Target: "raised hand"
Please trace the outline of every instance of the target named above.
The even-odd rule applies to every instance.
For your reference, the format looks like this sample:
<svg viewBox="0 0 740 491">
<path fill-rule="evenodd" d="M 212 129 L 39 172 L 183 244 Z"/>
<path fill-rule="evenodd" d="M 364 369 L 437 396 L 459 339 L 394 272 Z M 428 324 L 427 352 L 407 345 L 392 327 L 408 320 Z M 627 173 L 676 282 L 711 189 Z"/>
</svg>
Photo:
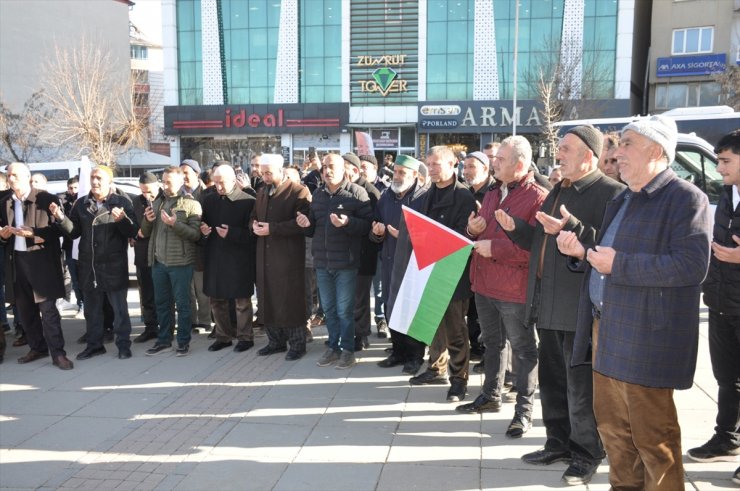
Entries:
<svg viewBox="0 0 740 491">
<path fill-rule="evenodd" d="M 329 217 L 331 222 L 335 227 L 339 228 L 347 226 L 349 222 L 349 217 L 343 214 L 339 215 L 335 214 L 336 213 L 331 213 Z"/>
<path fill-rule="evenodd" d="M 468 219 L 467 232 L 472 236 L 477 236 L 481 234 L 486 229 L 487 225 L 486 220 L 482 217 L 474 212 L 471 213 Z"/>
<path fill-rule="evenodd" d="M 310 226 L 311 224 L 309 218 L 305 215 L 298 211 L 296 221 L 297 225 L 302 228 L 306 228 Z"/>
</svg>

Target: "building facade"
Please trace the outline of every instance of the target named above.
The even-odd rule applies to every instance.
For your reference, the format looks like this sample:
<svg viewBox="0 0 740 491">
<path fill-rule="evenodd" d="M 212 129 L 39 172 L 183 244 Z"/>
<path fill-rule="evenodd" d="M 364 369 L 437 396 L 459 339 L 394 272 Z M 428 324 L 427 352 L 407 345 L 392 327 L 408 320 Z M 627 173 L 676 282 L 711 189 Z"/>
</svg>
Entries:
<svg viewBox="0 0 740 491">
<path fill-rule="evenodd" d="M 740 64 L 740 0 L 684 0 L 680 1 L 653 1 L 649 76 L 650 90 L 646 105 L 649 112 L 659 112 L 679 108 L 720 105 L 726 102 L 722 88 L 717 79 L 718 75 L 727 72 L 728 66 Z"/>
<path fill-rule="evenodd" d="M 370 133 L 378 158 L 384 153 L 423 155 L 432 145 L 449 144 L 457 150 L 471 151 L 515 132 L 536 137 L 542 129 L 542 104 L 538 89 L 539 80 L 556 80 L 558 97 L 573 100 L 566 118 L 629 115 L 640 111 L 644 76 L 649 27 L 649 3 L 632 0 L 543 0 L 518 2 L 510 0 L 200 0 L 163 0 L 163 41 L 165 72 L 165 132 L 171 137 L 173 162 L 188 157 L 207 163 L 219 158 L 244 163 L 254 152 L 281 152 L 289 162 L 300 163 L 309 150 L 345 152 L 355 148 L 355 131 Z"/>
</svg>

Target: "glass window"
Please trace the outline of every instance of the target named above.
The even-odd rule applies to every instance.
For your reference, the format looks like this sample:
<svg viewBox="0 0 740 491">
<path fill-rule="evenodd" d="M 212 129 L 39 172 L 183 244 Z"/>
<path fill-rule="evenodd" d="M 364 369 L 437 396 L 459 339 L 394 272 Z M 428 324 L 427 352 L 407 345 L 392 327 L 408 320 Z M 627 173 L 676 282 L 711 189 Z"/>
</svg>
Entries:
<svg viewBox="0 0 740 491">
<path fill-rule="evenodd" d="M 427 100 L 444 100 L 467 99 L 472 97 L 473 82 L 474 18 L 475 0 L 462 0 L 457 2 L 437 1 L 429 2 L 427 10 L 428 15 L 427 32 Z M 502 37 L 497 31 L 497 38 Z"/>
<path fill-rule="evenodd" d="M 684 44 L 685 30 L 680 30 L 678 31 L 674 31 L 673 42 L 673 54 L 684 53 Z"/>
<path fill-rule="evenodd" d="M 697 29 L 687 29 L 686 34 L 685 47 L 684 52 L 690 53 L 699 52 L 699 37 L 700 31 Z"/>
<path fill-rule="evenodd" d="M 415 127 L 401 127 L 401 147 L 415 147 Z"/>
<path fill-rule="evenodd" d="M 341 102 L 341 0 L 300 0 L 299 7 L 299 23 L 300 27 L 299 38 L 299 67 L 300 103 Z"/>
<path fill-rule="evenodd" d="M 180 105 L 196 105 L 202 103 L 202 70 L 200 6 L 200 2 L 192 0 L 179 0 L 176 4 L 177 28 L 178 26 L 177 41 L 178 79 Z"/>
<path fill-rule="evenodd" d="M 701 30 L 700 51 L 703 52 L 712 52 L 712 43 L 713 29 L 709 28 L 705 28 Z"/>
<path fill-rule="evenodd" d="M 721 89 L 720 85 L 716 82 L 701 82 L 700 85 L 699 106 L 708 106 L 715 105 L 719 104 Z"/>
<path fill-rule="evenodd" d="M 677 55 L 683 54 L 704 53 L 708 53 L 712 51 L 713 45 L 713 37 L 714 27 L 695 27 L 697 28 L 678 29 L 673 31 L 672 54 Z"/>
<path fill-rule="evenodd" d="M 668 86 L 668 107 L 674 108 L 677 107 L 686 107 L 686 103 L 688 91 L 688 85 L 684 84 L 674 84 Z"/>
<path fill-rule="evenodd" d="M 661 84 L 656 86 L 655 93 L 655 108 L 667 108 L 667 91 L 665 85 Z"/>
</svg>

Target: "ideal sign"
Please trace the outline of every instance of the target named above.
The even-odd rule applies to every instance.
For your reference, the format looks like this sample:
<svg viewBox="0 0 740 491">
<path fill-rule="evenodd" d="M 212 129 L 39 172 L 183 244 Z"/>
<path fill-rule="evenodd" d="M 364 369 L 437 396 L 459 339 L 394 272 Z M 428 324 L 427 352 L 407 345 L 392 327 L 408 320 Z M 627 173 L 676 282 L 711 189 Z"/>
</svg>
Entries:
<svg viewBox="0 0 740 491">
<path fill-rule="evenodd" d="M 720 73 L 726 71 L 726 52 L 719 54 L 665 57 L 657 58 L 657 77 L 691 76 L 698 75 L 710 75 L 716 73 Z"/>
<path fill-rule="evenodd" d="M 201 106 L 165 106 L 165 135 L 233 134 L 251 133 L 259 134 L 304 133 L 308 132 L 337 133 L 349 123 L 349 104 L 333 103 L 329 104 L 297 104 L 261 105 Z"/>
</svg>

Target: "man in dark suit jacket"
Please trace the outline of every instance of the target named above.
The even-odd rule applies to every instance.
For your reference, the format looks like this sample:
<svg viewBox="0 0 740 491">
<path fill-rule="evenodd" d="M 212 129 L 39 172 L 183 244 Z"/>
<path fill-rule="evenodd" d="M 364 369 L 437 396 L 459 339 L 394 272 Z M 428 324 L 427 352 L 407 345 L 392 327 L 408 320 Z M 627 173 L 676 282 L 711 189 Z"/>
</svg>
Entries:
<svg viewBox="0 0 740 491">
<path fill-rule="evenodd" d="M 449 379 L 451 385 L 447 394 L 447 401 L 458 402 L 466 397 L 469 374 L 468 369 L 470 354 L 467 326 L 465 321 L 469 300 L 471 296 L 469 262 L 460 279 L 429 348 L 429 363 L 426 371 L 410 379 L 411 385 L 446 385 Z M 430 149 L 426 160 L 429 171 L 429 178 L 432 183 L 426 201 L 421 210 L 423 214 L 461 234 L 465 233 L 468 217 L 477 209 L 474 198 L 467 187 L 456 179 L 455 167 L 456 159 L 451 150 L 445 146 L 435 146 Z M 395 263 L 394 269 L 399 267 L 400 263 Z M 397 247 L 396 256 L 401 251 Z"/>
<path fill-rule="evenodd" d="M 28 363 L 47 356 L 51 353 L 54 365 L 64 370 L 73 369 L 73 364 L 66 356 L 60 316 L 55 304 L 55 300 L 64 296 L 64 286 L 61 265 L 61 254 L 59 240 L 63 232 L 52 216 L 49 206 L 59 206 L 59 198 L 51 194 L 31 188 L 31 173 L 25 164 L 15 163 L 8 166 L 8 178 L 13 192 L 0 200 L 0 239 L 5 242 L 6 280 L 6 290 L 8 299 L 15 302 L 25 330 L 30 352 L 18 359 L 18 363 Z"/>
</svg>

